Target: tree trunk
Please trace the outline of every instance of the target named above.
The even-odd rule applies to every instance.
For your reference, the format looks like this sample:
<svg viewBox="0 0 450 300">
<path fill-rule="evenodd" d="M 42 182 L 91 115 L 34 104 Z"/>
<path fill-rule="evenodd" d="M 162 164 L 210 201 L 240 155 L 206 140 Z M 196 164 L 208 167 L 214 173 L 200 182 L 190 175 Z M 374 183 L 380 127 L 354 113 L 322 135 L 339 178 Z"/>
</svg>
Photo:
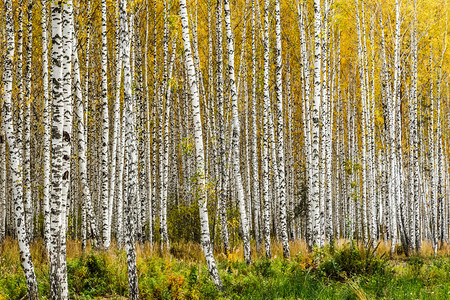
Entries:
<svg viewBox="0 0 450 300">
<path fill-rule="evenodd" d="M 5 1 L 6 11 L 6 16 L 5 20 L 6 26 L 6 35 L 7 41 L 6 53 L 4 61 L 3 82 L 3 116 L 2 121 L 5 126 L 6 140 L 8 143 L 9 148 L 11 173 L 13 184 L 13 197 L 15 216 L 16 229 L 22 264 L 27 284 L 28 298 L 34 300 L 39 298 L 37 282 L 26 233 L 22 185 L 23 185 L 22 168 L 22 159 L 21 150 L 18 146 L 21 136 L 17 135 L 13 127 L 12 101 L 12 77 L 14 50 L 14 28 L 12 6 L 12 0 Z"/>
<path fill-rule="evenodd" d="M 251 253 L 249 235 L 249 227 L 246 208 L 245 205 L 244 193 L 241 176 L 240 165 L 240 126 L 238 110 L 236 82 L 234 67 L 234 40 L 231 27 L 231 16 L 229 0 L 224 0 L 225 25 L 227 38 L 228 60 L 228 69 L 230 86 L 232 114 L 232 162 L 236 185 L 239 209 L 241 219 L 242 235 L 244 251 L 244 258 L 248 265 L 251 263 Z"/>
<path fill-rule="evenodd" d="M 192 104 L 194 127 L 194 134 L 196 154 L 197 171 L 196 173 L 199 192 L 198 197 L 199 210 L 201 226 L 201 241 L 210 275 L 215 284 L 220 288 L 223 286 L 218 271 L 213 254 L 210 241 L 209 226 L 207 207 L 207 193 L 205 185 L 205 164 L 202 128 L 200 114 L 200 107 L 197 80 L 196 82 L 195 70 L 193 62 L 190 42 L 187 9 L 185 0 L 180 0 L 180 13 L 185 60 L 187 70 L 191 96 Z"/>
<path fill-rule="evenodd" d="M 125 124 L 123 124 L 125 133 L 126 161 L 126 175 L 127 179 L 125 183 L 126 194 L 124 206 L 125 228 L 125 240 L 127 256 L 128 277 L 129 287 L 129 300 L 135 300 L 139 299 L 139 294 L 136 262 L 135 239 L 135 234 L 132 222 L 132 214 L 131 209 L 136 200 L 137 190 L 137 161 L 135 128 L 136 122 L 136 117 L 133 108 L 131 89 L 130 56 L 130 37 L 128 29 L 128 25 L 127 0 L 121 0 L 120 5 L 121 42 L 123 64 L 124 82 L 124 116 Z"/>
</svg>

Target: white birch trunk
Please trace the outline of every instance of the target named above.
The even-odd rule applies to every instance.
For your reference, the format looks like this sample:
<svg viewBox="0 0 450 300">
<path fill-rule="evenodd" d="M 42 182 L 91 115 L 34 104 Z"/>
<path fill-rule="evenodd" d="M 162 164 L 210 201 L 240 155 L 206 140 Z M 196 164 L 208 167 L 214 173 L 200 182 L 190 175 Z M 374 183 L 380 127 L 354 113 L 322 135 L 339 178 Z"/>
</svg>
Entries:
<svg viewBox="0 0 450 300">
<path fill-rule="evenodd" d="M 270 100 L 269 89 L 269 21 L 268 19 L 269 1 L 265 0 L 264 13 L 264 37 L 263 41 L 264 49 L 264 64 L 263 99 L 263 129 L 262 158 L 263 191 L 264 213 L 264 230 L 265 248 L 266 258 L 270 259 L 272 255 L 271 251 L 270 228 L 271 218 L 270 214 L 271 206 L 269 195 L 269 115 Z"/>
<path fill-rule="evenodd" d="M 22 168 L 21 170 L 22 162 L 21 148 L 17 147 L 22 137 L 16 134 L 13 125 L 12 102 L 12 89 L 14 46 L 14 29 L 12 5 L 12 0 L 5 1 L 6 15 L 5 21 L 7 42 L 6 45 L 6 54 L 4 59 L 3 82 L 4 82 L 2 95 L 3 101 L 2 109 L 3 113 L 2 121 L 5 127 L 6 139 L 9 146 L 11 175 L 13 184 L 13 198 L 15 215 L 15 222 L 21 259 L 27 285 L 28 299 L 36 300 L 39 299 L 37 282 L 29 246 L 26 235 L 25 220 L 22 185 L 23 185 Z"/>
<path fill-rule="evenodd" d="M 218 142 L 219 154 L 218 158 L 219 170 L 219 190 L 218 201 L 221 229 L 225 255 L 227 256 L 230 248 L 227 219 L 225 186 L 226 184 L 226 165 L 225 148 L 224 107 L 224 98 L 223 65 L 222 23 L 222 1 L 218 0 L 216 8 L 216 37 L 217 41 L 216 54 L 216 64 L 217 68 L 216 73 L 216 85 L 217 109 L 218 131 Z"/>
<path fill-rule="evenodd" d="M 63 15 L 62 13 L 63 7 L 61 3 L 52 2 L 52 91 L 53 95 L 52 108 L 53 112 L 52 135 L 52 173 L 51 220 L 50 259 L 50 283 L 52 298 L 61 298 L 64 296 L 68 297 L 68 289 L 66 284 L 64 269 L 65 262 L 61 261 L 62 240 L 61 235 L 65 235 L 65 208 L 66 197 L 64 197 L 64 164 L 63 160 L 64 150 L 64 139 L 63 134 L 64 126 L 65 104 L 65 97 L 68 93 L 64 89 L 66 83 L 64 79 L 64 65 L 68 65 L 64 62 L 63 51 Z"/>
<path fill-rule="evenodd" d="M 88 228 L 86 228 L 89 232 L 95 243 L 97 244 L 97 236 L 98 236 L 95 219 L 88 180 L 87 157 L 86 153 L 87 149 L 85 137 L 86 137 L 86 127 L 84 121 L 84 114 L 83 97 L 81 89 L 81 80 L 78 53 L 75 46 L 72 53 L 73 75 L 73 80 L 75 103 L 75 117 L 77 121 L 78 158 L 79 168 L 79 174 L 81 183 L 82 213 Z M 74 43 L 77 44 L 76 39 L 76 35 L 74 35 Z"/>
<path fill-rule="evenodd" d="M 311 119 L 312 123 L 312 153 L 311 151 L 312 158 L 310 167 L 312 172 L 311 179 L 311 194 L 312 198 L 309 200 L 313 202 L 312 206 L 313 212 L 313 244 L 320 246 L 320 206 L 319 208 L 320 200 L 320 188 L 319 175 L 320 169 L 319 140 L 320 118 L 319 111 L 321 104 L 321 91 L 322 93 L 321 76 L 321 11 L 320 0 L 314 0 L 314 42 L 315 46 L 314 57 L 314 96 Z"/>
<path fill-rule="evenodd" d="M 102 100 L 101 104 L 102 108 L 101 151 L 101 194 L 102 216 L 102 245 L 104 249 L 108 249 L 111 241 L 110 237 L 109 208 L 109 201 L 108 192 L 110 192 L 108 183 L 109 171 L 108 149 L 109 147 L 109 116 L 108 111 L 107 84 L 107 47 L 106 4 L 106 0 L 102 0 L 101 5 L 101 96 Z"/>
<path fill-rule="evenodd" d="M 137 160 L 135 127 L 136 123 L 135 114 L 133 110 L 132 96 L 131 86 L 132 76 L 130 72 L 130 37 L 128 27 L 128 23 L 127 0 L 120 0 L 121 43 L 123 64 L 124 82 L 124 123 L 126 155 L 126 177 L 125 186 L 126 194 L 124 206 L 125 228 L 125 235 L 124 233 L 127 255 L 128 280 L 129 284 L 129 300 L 135 300 L 139 299 L 139 293 L 136 263 L 135 236 L 132 220 L 132 206 L 135 201 L 137 194 Z"/>
<path fill-rule="evenodd" d="M 287 224 L 286 199 L 286 180 L 285 171 L 284 142 L 284 122 L 282 86 L 282 56 L 281 33 L 280 1 L 277 0 L 275 4 L 276 27 L 275 25 L 276 36 L 276 89 L 275 87 L 277 103 L 276 107 L 277 123 L 277 149 L 278 165 L 279 187 L 280 222 L 281 238 L 283 246 L 283 256 L 288 259 L 290 256 L 289 239 L 288 241 Z"/>
<path fill-rule="evenodd" d="M 31 82 L 32 38 L 32 18 L 33 2 L 28 2 L 27 15 L 27 33 L 26 56 L 26 63 L 24 83 L 25 93 L 23 107 L 24 111 L 23 128 L 24 139 L 23 144 L 23 173 L 25 214 L 26 222 L 27 237 L 30 242 L 33 238 L 33 205 L 31 196 L 31 174 L 30 151 L 30 114 L 32 98 L 31 97 Z"/>
<path fill-rule="evenodd" d="M 50 156 L 51 152 L 50 146 L 51 130 L 51 107 L 49 101 L 49 83 L 48 76 L 49 78 L 48 63 L 48 46 L 47 23 L 47 0 L 43 0 L 41 4 L 42 8 L 41 14 L 42 18 L 41 22 L 42 34 L 42 64 L 43 72 L 42 76 L 43 84 L 43 125 L 44 129 L 43 140 L 43 169 L 48 171 L 44 171 L 43 184 L 43 198 L 44 220 L 44 244 L 48 252 L 50 248 L 50 207 L 51 185 L 51 160 Z"/>
<path fill-rule="evenodd" d="M 184 49 L 185 59 L 188 75 L 192 104 L 194 127 L 194 134 L 196 154 L 197 172 L 197 181 L 199 192 L 198 201 L 201 226 L 201 241 L 210 275 L 215 284 L 220 288 L 223 286 L 220 278 L 211 247 L 208 218 L 207 205 L 207 196 L 205 174 L 205 164 L 202 127 L 200 115 L 200 107 L 198 89 L 198 85 L 196 79 L 189 34 L 189 24 L 186 4 L 186 0 L 180 0 L 180 14 L 182 29 L 182 36 Z"/>
<path fill-rule="evenodd" d="M 258 102 L 256 96 L 256 24 L 255 16 L 256 10 L 256 0 L 252 0 L 252 84 L 251 107 L 251 143 L 252 171 L 252 181 L 253 183 L 252 190 L 254 213 L 254 228 L 257 254 L 260 252 L 261 235 L 260 234 L 260 212 L 261 214 L 260 203 L 259 174 L 257 144 L 258 144 L 257 135 L 256 107 Z"/>
<path fill-rule="evenodd" d="M 66 236 L 68 220 L 67 218 L 70 181 L 71 177 L 71 169 L 70 165 L 72 149 L 72 76 L 71 67 L 73 44 L 73 5 L 72 0 L 68 0 L 63 4 L 62 37 L 62 79 L 63 107 L 64 115 L 62 137 L 62 175 L 60 200 L 61 206 L 59 242 L 59 271 L 61 290 L 61 298 L 65 299 L 69 297 L 67 274 L 66 249 Z"/>
<path fill-rule="evenodd" d="M 248 265 L 251 263 L 251 253 L 249 235 L 249 227 L 246 208 L 245 205 L 244 193 L 241 176 L 240 167 L 240 126 L 238 110 L 238 99 L 236 87 L 236 81 L 234 67 L 234 40 L 231 27 L 231 16 L 229 0 L 224 0 L 224 10 L 225 16 L 224 16 L 227 40 L 228 58 L 228 69 L 230 86 L 232 114 L 232 162 L 234 173 L 237 192 L 238 202 L 241 221 L 241 225 L 243 234 L 242 236 L 244 249 L 244 258 Z"/>
</svg>

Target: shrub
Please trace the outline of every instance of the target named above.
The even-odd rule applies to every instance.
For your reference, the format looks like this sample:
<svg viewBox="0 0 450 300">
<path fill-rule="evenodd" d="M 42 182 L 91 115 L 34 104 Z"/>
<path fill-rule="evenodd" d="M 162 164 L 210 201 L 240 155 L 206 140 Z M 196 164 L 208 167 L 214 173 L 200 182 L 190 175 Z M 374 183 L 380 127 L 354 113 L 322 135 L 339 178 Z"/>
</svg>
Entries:
<svg viewBox="0 0 450 300">
<path fill-rule="evenodd" d="M 4 274 L 0 274 L 0 299 L 23 299 L 27 293 L 27 288 L 25 279 L 23 275 L 15 273 L 11 274 L 6 273 Z"/>
<path fill-rule="evenodd" d="M 382 257 L 377 257 L 375 254 L 375 250 L 367 249 L 369 250 L 360 250 L 353 244 L 350 246 L 344 247 L 336 252 L 329 259 L 325 259 L 319 266 L 319 273 L 322 275 L 335 280 L 343 281 L 350 277 L 357 275 L 363 275 L 368 276 L 385 272 L 387 264 L 386 260 Z"/>
<path fill-rule="evenodd" d="M 87 256 L 76 259 L 69 259 L 67 265 L 69 286 L 71 293 L 78 295 L 83 294 L 94 297 L 113 292 L 110 288 L 114 286 L 111 281 L 113 274 L 110 274 L 106 263 L 105 254 L 91 252 Z"/>
</svg>

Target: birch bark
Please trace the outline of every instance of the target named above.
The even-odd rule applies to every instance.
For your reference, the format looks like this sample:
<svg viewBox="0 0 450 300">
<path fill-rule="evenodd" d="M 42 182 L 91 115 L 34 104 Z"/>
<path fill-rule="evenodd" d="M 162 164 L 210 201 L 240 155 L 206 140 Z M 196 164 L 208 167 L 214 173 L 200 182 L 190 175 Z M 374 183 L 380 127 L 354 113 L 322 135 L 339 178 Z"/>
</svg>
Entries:
<svg viewBox="0 0 450 300">
<path fill-rule="evenodd" d="M 180 14 L 182 29 L 182 36 L 184 49 L 185 59 L 188 75 L 192 105 L 194 125 L 194 134 L 196 153 L 197 173 L 199 193 L 198 199 L 201 228 L 201 241 L 207 264 L 210 275 L 215 284 L 220 288 L 223 286 L 218 271 L 211 247 L 207 206 L 207 193 L 205 185 L 205 164 L 202 127 L 200 115 L 200 107 L 198 89 L 198 85 L 196 80 L 194 63 L 193 63 L 189 32 L 189 24 L 186 4 L 186 0 L 180 0 Z"/>
<path fill-rule="evenodd" d="M 281 238 L 283 246 L 283 254 L 284 258 L 290 258 L 290 250 L 287 229 L 286 195 L 285 159 L 284 152 L 284 119 L 282 87 L 282 55 L 281 32 L 280 0 L 277 0 L 275 4 L 275 13 L 276 23 L 275 27 L 276 35 L 276 85 L 275 89 L 277 102 L 276 108 L 277 122 L 277 149 L 278 165 L 279 187 L 280 220 Z"/>
<path fill-rule="evenodd" d="M 222 32 L 222 0 L 217 0 L 216 13 L 216 37 L 217 41 L 216 54 L 216 64 L 217 68 L 216 72 L 217 82 L 216 81 L 217 91 L 216 93 L 217 101 L 218 139 L 219 157 L 218 156 L 219 172 L 219 210 L 221 225 L 222 237 L 224 245 L 224 250 L 226 256 L 230 250 L 226 208 L 226 199 L 225 190 L 226 180 L 225 169 L 226 171 L 225 144 L 224 112 L 223 106 L 224 108 L 223 66 L 223 55 Z"/>
<path fill-rule="evenodd" d="M 234 40 L 231 27 L 231 16 L 229 0 L 224 0 L 224 16 L 227 40 L 228 58 L 228 68 L 231 98 L 232 116 L 232 162 L 234 173 L 237 192 L 238 202 L 241 221 L 241 225 L 243 234 L 242 236 L 244 249 L 244 258 L 248 265 L 251 263 L 251 255 L 249 231 L 249 227 L 246 208 L 245 205 L 244 193 L 241 176 L 240 167 L 240 126 L 238 110 L 238 99 L 236 87 L 236 82 L 234 66 Z"/>
<path fill-rule="evenodd" d="M 134 230 L 132 222 L 132 206 L 135 201 L 137 194 L 137 161 L 136 144 L 135 127 L 136 123 L 133 107 L 131 91 L 130 54 L 130 37 L 128 27 L 128 15 L 127 8 L 128 0 L 120 0 L 121 43 L 123 64 L 124 82 L 124 118 L 125 122 L 124 127 L 125 134 L 126 160 L 126 175 L 127 179 L 125 183 L 126 194 L 124 206 L 125 220 L 126 220 L 125 229 L 125 240 L 127 255 L 128 281 L 129 283 L 129 300 L 135 300 L 139 299 L 139 293 L 136 260 Z"/>
<path fill-rule="evenodd" d="M 314 56 L 314 92 L 312 112 L 311 116 L 312 126 L 312 144 L 311 153 L 312 157 L 311 162 L 311 194 L 312 198 L 309 200 L 313 202 L 312 206 L 313 212 L 313 244 L 320 246 L 319 242 L 320 234 L 320 205 L 319 207 L 320 199 L 320 195 L 319 174 L 320 170 L 319 151 L 319 142 L 320 138 L 319 136 L 320 118 L 319 111 L 321 104 L 321 94 L 322 90 L 321 77 L 321 11 L 320 0 L 314 0 L 314 43 L 315 47 Z"/>
<path fill-rule="evenodd" d="M 2 105 L 3 115 L 2 121 L 5 126 L 5 130 L 6 140 L 9 146 L 10 162 L 11 173 L 13 185 L 13 197 L 15 222 L 22 265 L 24 271 L 27 284 L 28 298 L 34 300 L 39 299 L 37 282 L 28 242 L 26 235 L 24 206 L 23 205 L 23 195 L 22 186 L 23 182 L 22 171 L 22 159 L 21 150 L 18 146 L 21 136 L 16 134 L 13 125 L 12 102 L 12 85 L 13 71 L 14 43 L 14 29 L 12 5 L 12 0 L 5 0 L 6 16 L 5 20 L 7 41 L 6 46 L 6 54 L 4 60 L 3 82 L 4 82 L 2 95 L 4 100 Z"/>
<path fill-rule="evenodd" d="M 43 142 L 43 167 L 44 171 L 43 182 L 43 198 L 44 220 L 44 244 L 48 252 L 50 248 L 50 207 L 51 185 L 51 156 L 50 158 L 51 151 L 50 147 L 51 137 L 51 107 L 49 101 L 49 86 L 48 55 L 48 45 L 47 22 L 47 6 L 48 0 L 43 0 L 42 3 L 41 17 L 42 39 L 42 49 L 43 87 L 43 125 L 44 129 Z"/>
<path fill-rule="evenodd" d="M 270 98 L 269 91 L 269 19 L 269 0 L 265 0 L 264 13 L 264 37 L 263 41 L 264 53 L 264 64 L 263 99 L 263 131 L 264 129 L 262 148 L 262 167 L 263 179 L 262 183 L 263 187 L 264 217 L 264 230 L 265 248 L 266 258 L 270 259 L 272 255 L 271 251 L 270 228 L 271 218 L 270 214 L 271 206 L 269 195 L 269 115 Z"/>
</svg>

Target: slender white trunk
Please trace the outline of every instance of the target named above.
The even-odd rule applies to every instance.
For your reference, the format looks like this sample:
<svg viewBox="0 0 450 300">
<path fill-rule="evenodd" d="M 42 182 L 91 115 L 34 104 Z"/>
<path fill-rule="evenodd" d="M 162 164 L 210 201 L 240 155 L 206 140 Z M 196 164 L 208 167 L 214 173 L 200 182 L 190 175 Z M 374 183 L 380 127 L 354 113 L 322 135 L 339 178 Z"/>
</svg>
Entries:
<svg viewBox="0 0 450 300">
<path fill-rule="evenodd" d="M 312 112 L 311 116 L 312 126 L 312 146 L 311 153 L 312 157 L 310 166 L 312 174 L 311 175 L 311 196 L 313 215 L 313 239 L 313 244 L 320 246 L 319 242 L 320 224 L 320 194 L 319 175 L 320 169 L 319 140 L 320 118 L 319 111 L 321 104 L 321 94 L 322 90 L 321 77 L 321 17 L 321 11 L 320 0 L 314 0 L 314 42 L 315 46 L 314 57 L 314 92 Z"/>
<path fill-rule="evenodd" d="M 31 74 L 32 52 L 32 17 L 33 3 L 31 0 L 28 4 L 27 13 L 27 34 L 26 57 L 25 82 L 24 81 L 25 94 L 23 106 L 24 111 L 23 128 L 24 139 L 23 144 L 23 173 L 25 214 L 26 222 L 27 237 L 30 242 L 33 238 L 33 205 L 31 196 L 31 175 L 30 152 L 30 114 L 32 98 L 31 97 Z"/>
<path fill-rule="evenodd" d="M 7 188 L 6 184 L 7 180 L 6 163 L 6 141 L 5 126 L 4 121 L 5 117 L 3 115 L 3 107 L 0 107 L 0 116 L 2 121 L 0 123 L 0 244 L 3 242 L 6 236 L 6 223 L 7 219 L 6 215 L 7 205 L 6 199 L 7 193 Z"/>
<path fill-rule="evenodd" d="M 167 221 L 167 198 L 163 195 L 166 191 L 166 187 L 164 186 L 165 170 L 166 172 L 164 157 L 165 159 L 165 139 L 164 132 L 165 128 L 164 119 L 164 113 L 163 108 L 164 104 L 168 99 L 166 98 L 168 86 L 168 45 L 169 41 L 168 28 L 168 22 L 167 1 L 164 1 L 164 21 L 163 44 L 163 70 L 160 95 L 159 96 L 158 108 L 159 114 L 159 147 L 160 187 L 160 233 L 162 246 L 169 249 L 169 245 Z"/>
<path fill-rule="evenodd" d="M 114 117 L 112 132 L 112 151 L 110 157 L 109 191 L 108 198 L 108 224 L 106 236 L 110 239 L 111 237 L 112 223 L 113 215 L 114 199 L 117 199 L 117 193 L 121 193 L 121 190 L 116 190 L 117 181 L 122 179 L 117 175 L 118 165 L 118 151 L 120 137 L 118 132 L 121 124 L 120 113 L 121 78 L 122 76 L 122 54 L 120 44 L 119 0 L 117 0 L 116 7 L 116 13 L 115 28 L 116 32 L 115 47 L 116 64 L 115 69 L 116 74 L 115 81 L 115 90 L 113 111 Z"/>
<path fill-rule="evenodd" d="M 150 94 L 150 90 L 147 78 L 147 67 L 148 59 L 147 48 L 148 50 L 147 44 L 149 39 L 148 36 L 149 9 L 149 8 L 149 4 L 147 7 L 146 34 L 145 50 L 144 57 L 145 57 L 144 64 L 144 82 L 147 89 L 146 108 L 145 117 L 146 115 L 146 124 L 145 128 L 146 134 L 145 154 L 146 158 L 146 182 L 148 202 L 147 204 L 148 208 L 147 209 L 149 234 L 148 237 L 151 244 L 153 241 L 153 217 L 152 202 L 153 198 L 152 181 L 152 168 L 150 150 L 151 152 L 151 125 L 149 104 Z"/>
<path fill-rule="evenodd" d="M 72 54 L 73 74 L 73 81 L 75 101 L 75 117 L 77 121 L 78 156 L 79 173 L 81 184 L 82 215 L 86 220 L 82 223 L 87 223 L 87 229 L 94 241 L 97 242 L 97 231 L 94 212 L 88 180 L 87 157 L 86 153 L 87 151 L 85 136 L 86 138 L 86 127 L 84 121 L 84 112 L 83 97 L 81 89 L 81 82 L 79 61 L 78 57 L 78 53 L 75 46 Z M 74 35 L 74 42 L 76 45 L 76 35 Z M 82 228 L 82 230 L 86 230 L 86 228 Z"/>
<path fill-rule="evenodd" d="M 128 23 L 127 0 L 120 0 L 121 43 L 123 64 L 124 82 L 124 123 L 126 158 L 126 177 L 125 186 L 126 194 L 124 206 L 125 228 L 125 240 L 127 255 L 128 281 L 129 283 L 129 300 L 135 300 L 139 299 L 139 293 L 136 262 L 135 239 L 135 235 L 132 218 L 132 205 L 135 203 L 137 194 L 137 160 L 135 127 L 136 123 L 135 114 L 133 110 L 131 83 L 132 77 L 130 70 L 130 36 L 128 28 Z"/>
<path fill-rule="evenodd" d="M 53 117 L 52 130 L 52 173 L 51 210 L 51 226 L 50 230 L 51 234 L 50 243 L 50 283 L 52 298 L 59 299 L 68 294 L 68 290 L 63 276 L 67 275 L 61 272 L 65 263 L 61 261 L 60 250 L 61 252 L 61 232 L 65 237 L 65 223 L 65 203 L 66 199 L 63 195 L 63 166 L 63 156 L 64 152 L 63 133 L 65 105 L 65 97 L 64 88 L 65 84 L 63 70 L 64 66 L 62 30 L 63 24 L 62 3 L 52 2 L 52 95 L 53 93 L 52 102 Z"/>
<path fill-rule="evenodd" d="M 107 88 L 107 47 L 106 4 L 106 0 L 102 0 L 101 5 L 101 85 L 102 109 L 101 150 L 101 194 L 102 216 L 102 226 L 103 248 L 108 249 L 111 241 L 110 237 L 109 210 L 109 199 L 108 195 L 109 187 L 108 183 L 109 171 L 108 149 L 109 147 L 109 122 Z"/>
<path fill-rule="evenodd" d="M 21 150 L 18 146 L 21 136 L 16 134 L 13 125 L 12 102 L 12 89 L 14 46 L 14 29 L 12 5 L 12 0 L 5 0 L 6 12 L 6 16 L 5 20 L 6 28 L 6 53 L 3 64 L 4 68 L 3 73 L 3 90 L 2 94 L 3 102 L 2 108 L 3 112 L 3 116 L 2 121 L 5 126 L 6 140 L 8 143 L 9 149 L 11 174 L 13 185 L 14 214 L 21 259 L 27 285 L 28 299 L 35 300 L 39 299 L 37 282 L 29 246 L 26 235 L 24 207 L 22 186 L 23 182 L 22 175 L 22 159 Z"/>
<path fill-rule="evenodd" d="M 167 204 L 168 187 L 169 167 L 169 130 L 171 106 L 171 88 L 170 83 L 172 79 L 172 71 L 173 63 L 175 58 L 176 42 L 173 42 L 173 48 L 172 59 L 171 57 L 168 73 L 168 83 L 165 89 L 165 113 L 163 130 L 164 144 L 164 150 L 162 160 L 162 171 L 161 194 L 161 199 L 165 202 L 163 206 L 163 214 L 165 214 L 165 222 L 167 222 Z M 167 229 L 167 223 L 163 232 L 165 237 L 162 241 L 166 243 L 167 248 L 169 248 L 169 245 Z"/>
<path fill-rule="evenodd" d="M 225 134 L 224 121 L 225 123 L 224 114 L 224 102 L 223 61 L 222 27 L 222 0 L 217 0 L 216 13 L 216 37 L 217 41 L 216 54 L 216 64 L 217 68 L 216 73 L 216 85 L 217 109 L 218 131 L 218 142 L 219 154 L 218 158 L 219 170 L 219 191 L 218 200 L 222 237 L 224 245 L 224 251 L 227 256 L 230 248 L 227 219 L 225 186 L 226 184 L 226 168 L 225 164 L 226 160 L 225 153 Z"/>
<path fill-rule="evenodd" d="M 271 259 L 271 251 L 270 228 L 271 218 L 270 214 L 271 206 L 269 195 L 269 115 L 270 100 L 269 89 L 269 19 L 268 21 L 269 0 L 265 0 L 264 13 L 264 37 L 263 41 L 264 51 L 264 64 L 263 99 L 263 128 L 262 159 L 263 191 L 264 213 L 264 230 L 265 248 L 266 258 Z"/>
<path fill-rule="evenodd" d="M 306 11 L 303 4 L 301 7 L 297 6 L 298 12 L 299 14 L 301 59 L 303 75 L 304 96 L 303 99 L 304 106 L 303 107 L 303 119 L 305 151 L 306 186 L 307 184 L 306 200 L 308 209 L 307 224 L 307 241 L 309 246 L 312 247 L 313 242 L 313 237 L 312 233 L 313 227 L 313 213 L 312 190 L 312 178 L 311 161 L 312 157 L 311 124 L 310 107 L 311 109 L 310 100 L 311 91 L 310 78 L 310 67 L 306 43 L 306 29 L 305 25 Z"/>
<path fill-rule="evenodd" d="M 64 115 L 62 137 L 62 175 L 60 200 L 61 206 L 59 241 L 59 271 L 61 290 L 61 296 L 63 300 L 69 297 L 67 274 L 66 249 L 66 233 L 68 230 L 67 225 L 68 199 L 71 175 L 71 168 L 70 166 L 72 150 L 72 114 L 73 110 L 72 105 L 72 67 L 71 63 L 72 59 L 73 41 L 73 5 L 72 0 L 68 0 L 63 4 L 62 39 L 62 79 L 63 107 Z"/>
<path fill-rule="evenodd" d="M 42 50 L 43 86 L 43 125 L 44 129 L 43 140 L 43 169 L 48 171 L 43 172 L 43 192 L 44 226 L 44 244 L 48 252 L 50 248 L 50 207 L 51 185 L 51 160 L 50 156 L 51 152 L 50 146 L 51 130 L 51 107 L 49 101 L 49 82 L 48 78 L 49 74 L 48 67 L 48 49 L 47 26 L 47 0 L 43 0 L 41 4 L 42 8 L 41 14 L 42 18 L 41 22 L 42 34 Z"/>
<path fill-rule="evenodd" d="M 205 174 L 205 164 L 202 125 L 200 115 L 200 106 L 198 90 L 198 85 L 196 79 L 189 34 L 189 24 L 186 4 L 186 0 L 180 0 L 180 14 L 182 29 L 182 36 L 184 49 L 185 61 L 187 69 L 191 96 L 194 126 L 194 134 L 196 154 L 197 172 L 197 182 L 199 191 L 198 198 L 199 210 L 201 226 L 201 242 L 204 251 L 205 257 L 210 275 L 215 284 L 220 288 L 223 286 L 218 271 L 211 247 L 207 206 L 207 196 Z"/>
<path fill-rule="evenodd" d="M 412 75 L 411 98 L 412 102 L 410 108 L 410 139 L 412 143 L 412 147 L 410 151 L 412 152 L 412 158 L 410 171 L 411 188 L 410 186 L 411 206 L 413 206 L 411 244 L 412 249 L 418 252 L 420 249 L 420 204 L 420 195 L 419 178 L 420 168 L 419 163 L 418 126 L 418 121 L 417 117 L 418 109 L 418 97 L 417 93 L 418 73 L 417 65 L 418 53 L 417 46 L 418 48 L 417 31 L 417 10 L 416 12 L 417 1 L 415 0 L 414 3 L 414 20 L 412 32 L 411 45 L 412 57 L 411 55 L 412 68 Z"/>
<path fill-rule="evenodd" d="M 252 184 L 253 182 L 252 190 L 254 213 L 254 226 L 256 246 L 256 250 L 259 254 L 261 241 L 260 230 L 260 198 L 258 158 L 257 146 L 258 142 L 257 137 L 257 120 L 256 107 L 258 102 L 256 96 L 256 27 L 256 22 L 255 18 L 256 8 L 256 0 L 252 0 L 252 84 L 251 107 L 251 145 L 252 169 Z"/>
<path fill-rule="evenodd" d="M 275 28 L 276 34 L 276 84 L 275 88 L 277 103 L 276 107 L 277 125 L 277 148 L 278 166 L 279 188 L 280 220 L 281 239 L 283 246 L 283 255 L 285 259 L 290 257 L 289 239 L 288 241 L 287 224 L 286 199 L 286 178 L 285 174 L 284 139 L 284 115 L 283 106 L 282 83 L 282 56 L 281 33 L 280 1 L 277 0 L 275 4 L 275 10 L 276 24 Z"/>
<path fill-rule="evenodd" d="M 224 10 L 225 16 L 224 16 L 227 40 L 228 58 L 228 68 L 230 88 L 231 97 L 232 117 L 232 162 L 237 192 L 238 202 L 241 221 L 241 225 L 243 234 L 242 236 L 244 249 L 244 258 L 248 265 L 251 263 L 251 253 L 249 235 L 249 227 L 246 208 L 245 205 L 244 193 L 241 176 L 240 167 L 240 126 L 238 110 L 238 97 L 236 87 L 236 82 L 234 66 L 234 40 L 231 27 L 231 16 L 229 0 L 224 0 Z"/>
</svg>

